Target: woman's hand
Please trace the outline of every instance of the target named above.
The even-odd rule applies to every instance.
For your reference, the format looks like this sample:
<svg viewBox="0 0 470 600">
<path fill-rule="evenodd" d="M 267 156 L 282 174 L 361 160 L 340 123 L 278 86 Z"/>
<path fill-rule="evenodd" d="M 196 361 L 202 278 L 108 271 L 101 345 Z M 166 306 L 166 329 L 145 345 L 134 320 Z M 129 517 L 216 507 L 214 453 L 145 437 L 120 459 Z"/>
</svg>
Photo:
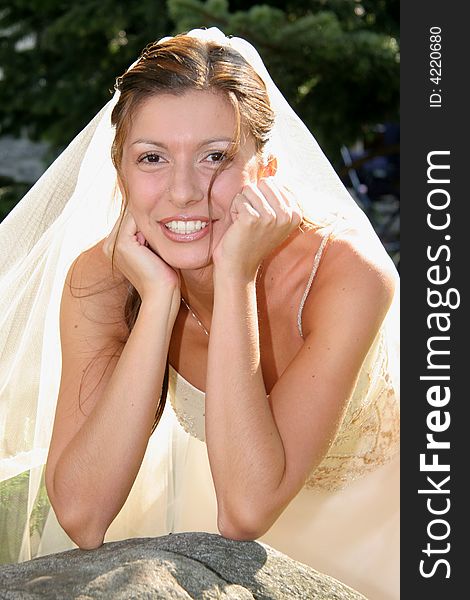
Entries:
<svg viewBox="0 0 470 600">
<path fill-rule="evenodd" d="M 216 273 L 222 271 L 231 275 L 240 276 L 250 280 L 255 278 L 258 268 L 264 258 L 286 239 L 289 235 L 301 222 L 301 212 L 291 193 L 285 188 L 277 185 L 272 177 L 259 180 L 258 184 L 252 183 L 244 186 L 241 192 L 234 197 L 231 207 L 232 224 L 227 230 L 214 250 L 213 259 Z"/>
<path fill-rule="evenodd" d="M 173 288 L 179 291 L 180 283 L 179 273 L 172 268 L 151 249 L 142 233 L 138 229 L 135 221 L 130 212 L 126 211 L 121 224 L 121 217 L 116 223 L 113 229 L 104 242 L 103 249 L 106 256 L 111 259 L 114 251 L 114 264 L 129 282 L 135 287 L 143 302 L 145 297 L 150 297 L 163 288 Z"/>
</svg>

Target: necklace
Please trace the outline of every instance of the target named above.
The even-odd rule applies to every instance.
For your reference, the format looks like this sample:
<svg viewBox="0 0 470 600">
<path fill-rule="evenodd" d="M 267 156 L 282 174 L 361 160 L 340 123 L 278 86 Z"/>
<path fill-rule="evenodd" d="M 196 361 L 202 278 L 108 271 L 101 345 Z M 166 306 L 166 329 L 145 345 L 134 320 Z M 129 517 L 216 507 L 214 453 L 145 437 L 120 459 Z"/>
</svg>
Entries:
<svg viewBox="0 0 470 600">
<path fill-rule="evenodd" d="M 209 336 L 209 332 L 202 322 L 197 314 L 190 306 L 183 296 L 181 296 L 181 301 L 185 306 L 189 312 L 207 336 Z M 261 275 L 263 264 L 264 263 L 261 263 L 258 270 L 256 279 L 256 283 L 257 283 Z"/>
<path fill-rule="evenodd" d="M 207 336 L 209 336 L 209 332 L 193 309 L 191 308 L 185 299 L 181 295 L 181 300 L 187 309 Z"/>
</svg>

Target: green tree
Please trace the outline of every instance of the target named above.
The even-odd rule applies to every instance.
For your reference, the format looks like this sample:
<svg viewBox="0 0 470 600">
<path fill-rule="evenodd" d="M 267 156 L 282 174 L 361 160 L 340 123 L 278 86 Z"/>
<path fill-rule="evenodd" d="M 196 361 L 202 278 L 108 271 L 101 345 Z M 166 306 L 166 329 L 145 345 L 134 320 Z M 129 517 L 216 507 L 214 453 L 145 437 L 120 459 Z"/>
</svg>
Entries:
<svg viewBox="0 0 470 600">
<path fill-rule="evenodd" d="M 116 76 L 122 73 L 149 41 L 164 35 L 173 27 L 169 20 L 165 2 L 151 1 L 129 2 L 125 0 L 86 0 L 70 3 L 59 0 L 18 0 L 11 2 L 0 0 L 0 134 L 10 133 L 14 134 L 25 133 L 32 139 L 46 139 L 57 149 L 67 144 L 109 98 Z"/>
<path fill-rule="evenodd" d="M 225 33 L 245 37 L 257 47 L 274 79 L 290 102 L 315 135 L 333 163 L 337 161 L 339 147 L 361 137 L 374 123 L 397 119 L 399 87 L 398 0 L 267 0 L 262 4 L 253 4 L 245 0 L 141 0 L 135 3 L 124 0 L 82 0 L 78 3 L 68 3 L 61 0 L 0 0 L 0 134 L 26 134 L 32 139 L 47 140 L 51 146 L 51 158 L 73 138 L 110 97 L 116 77 L 128 67 L 147 43 L 165 35 L 203 26 L 219 26 Z M 11 205 L 11 189 L 8 198 Z"/>
<path fill-rule="evenodd" d="M 337 162 L 340 145 L 353 142 L 377 122 L 397 119 L 399 96 L 399 53 L 397 0 L 383 0 L 375 2 L 367 0 L 269 0 L 261 5 L 254 5 L 242 0 L 206 0 L 168 0 L 169 12 L 179 31 L 202 26 L 219 26 L 225 33 L 245 37 L 257 47 L 273 77 L 291 104 L 314 133 L 332 161 Z"/>
</svg>

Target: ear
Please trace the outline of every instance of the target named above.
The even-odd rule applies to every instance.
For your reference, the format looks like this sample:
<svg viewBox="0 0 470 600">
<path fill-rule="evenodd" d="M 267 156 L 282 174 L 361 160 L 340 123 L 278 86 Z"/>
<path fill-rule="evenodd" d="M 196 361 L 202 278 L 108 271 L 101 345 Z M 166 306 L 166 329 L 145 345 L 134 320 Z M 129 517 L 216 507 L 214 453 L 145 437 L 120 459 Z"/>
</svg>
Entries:
<svg viewBox="0 0 470 600">
<path fill-rule="evenodd" d="M 266 164 L 261 165 L 258 170 L 258 180 L 264 177 L 269 177 L 274 176 L 277 170 L 277 160 L 274 155 L 270 155 Z"/>
</svg>

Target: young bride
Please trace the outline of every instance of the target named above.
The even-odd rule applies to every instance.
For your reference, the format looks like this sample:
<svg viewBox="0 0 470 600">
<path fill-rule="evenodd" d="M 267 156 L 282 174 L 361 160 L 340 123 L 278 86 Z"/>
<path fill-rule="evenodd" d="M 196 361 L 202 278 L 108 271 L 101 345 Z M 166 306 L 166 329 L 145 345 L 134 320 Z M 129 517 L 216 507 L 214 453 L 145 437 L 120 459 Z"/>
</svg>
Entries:
<svg viewBox="0 0 470 600">
<path fill-rule="evenodd" d="M 5 480 L 29 471 L 25 533 L 38 519 L 34 504 L 45 484 L 52 510 L 42 512 L 36 532 L 23 534 L 20 559 L 70 547 L 95 548 L 109 540 L 187 530 L 215 531 L 235 540 L 261 539 L 286 553 L 338 578 L 374 599 L 398 598 L 397 518 L 398 514 L 398 402 L 393 379 L 395 352 L 396 273 L 375 233 L 350 198 L 314 140 L 275 87 L 252 45 L 212 29 L 193 31 L 149 45 L 135 64 L 118 80 L 115 97 L 49 171 L 33 193 L 49 198 L 41 208 L 42 225 L 29 234 L 29 258 L 17 251 L 8 264 L 22 297 L 31 300 L 23 329 L 8 342 L 7 389 L 22 391 L 14 400 L 28 405 L 14 414 L 13 391 L 5 397 L 6 431 Z M 32 202 L 25 199 L 5 226 L 6 234 L 17 231 Z M 60 386 L 57 378 L 59 299 L 61 371 Z M 35 322 L 34 341 L 24 337 L 30 318 Z M 25 345 L 36 349 L 30 361 Z M 30 373 L 38 383 L 24 383 Z M 23 427 L 23 441 L 13 437 Z M 42 321 L 35 302 L 43 309 Z"/>
</svg>

